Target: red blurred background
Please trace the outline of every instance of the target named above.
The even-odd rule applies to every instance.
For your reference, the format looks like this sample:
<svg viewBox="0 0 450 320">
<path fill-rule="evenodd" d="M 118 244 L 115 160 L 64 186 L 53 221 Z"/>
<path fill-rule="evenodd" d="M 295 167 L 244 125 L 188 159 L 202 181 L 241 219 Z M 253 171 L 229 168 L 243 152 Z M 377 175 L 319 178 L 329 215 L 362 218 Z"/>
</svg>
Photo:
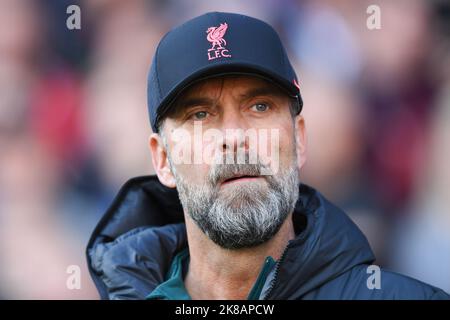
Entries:
<svg viewBox="0 0 450 320">
<path fill-rule="evenodd" d="M 450 116 L 450 4 L 446 1 L 398 0 L 394 1 L 320 0 L 311 1 L 289 0 L 208 1 L 204 0 L 55 1 L 1 0 L 0 5 L 0 299 L 97 299 L 98 295 L 89 277 L 84 256 L 84 248 L 91 232 L 119 188 L 129 177 L 153 173 L 147 139 L 151 131 L 146 108 L 146 77 L 153 53 L 159 40 L 170 28 L 207 11 L 237 12 L 260 18 L 272 24 L 280 34 L 298 73 L 304 101 L 304 113 L 308 134 L 308 156 L 306 168 L 301 172 L 303 182 L 311 184 L 344 209 L 366 234 L 378 257 L 377 263 L 450 291 Z M 81 9 L 81 30 L 68 30 L 66 7 L 76 3 Z M 366 9 L 372 3 L 381 8 L 381 30 L 368 30 Z M 78 265 L 81 269 L 81 290 L 71 290 L 66 287 L 68 265 Z"/>
</svg>

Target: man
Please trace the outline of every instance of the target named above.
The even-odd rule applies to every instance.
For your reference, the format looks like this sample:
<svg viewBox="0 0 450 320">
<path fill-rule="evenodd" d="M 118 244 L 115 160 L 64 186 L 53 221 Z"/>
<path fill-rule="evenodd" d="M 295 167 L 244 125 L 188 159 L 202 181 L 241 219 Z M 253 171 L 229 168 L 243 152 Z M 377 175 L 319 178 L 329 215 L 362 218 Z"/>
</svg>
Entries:
<svg viewBox="0 0 450 320">
<path fill-rule="evenodd" d="M 373 267 L 374 256 L 364 236 L 345 214 L 326 200 L 319 192 L 299 182 L 299 172 L 306 160 L 306 137 L 304 120 L 300 113 L 303 105 L 297 78 L 276 32 L 267 23 L 242 15 L 216 12 L 202 15 L 170 31 L 160 42 L 151 67 L 148 84 L 149 112 L 153 131 L 149 143 L 156 175 L 132 179 L 123 188 L 94 232 L 86 251 L 91 272 L 102 298 L 117 299 L 420 299 L 445 299 L 450 297 L 441 290 L 412 279 Z"/>
</svg>

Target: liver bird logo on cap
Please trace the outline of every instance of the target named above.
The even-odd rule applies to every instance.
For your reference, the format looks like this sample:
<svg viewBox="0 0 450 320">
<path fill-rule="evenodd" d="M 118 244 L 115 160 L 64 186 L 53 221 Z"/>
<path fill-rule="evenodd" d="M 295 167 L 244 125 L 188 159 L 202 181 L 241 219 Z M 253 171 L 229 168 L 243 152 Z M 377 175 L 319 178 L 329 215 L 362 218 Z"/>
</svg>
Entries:
<svg viewBox="0 0 450 320">
<path fill-rule="evenodd" d="M 223 38 L 228 28 L 228 23 L 222 23 L 217 27 L 210 27 L 206 30 L 207 36 L 207 40 L 213 45 L 208 50 L 208 60 L 213 60 L 218 58 L 227 57 L 231 57 L 230 51 L 224 47 L 228 44 L 224 38 Z"/>
</svg>

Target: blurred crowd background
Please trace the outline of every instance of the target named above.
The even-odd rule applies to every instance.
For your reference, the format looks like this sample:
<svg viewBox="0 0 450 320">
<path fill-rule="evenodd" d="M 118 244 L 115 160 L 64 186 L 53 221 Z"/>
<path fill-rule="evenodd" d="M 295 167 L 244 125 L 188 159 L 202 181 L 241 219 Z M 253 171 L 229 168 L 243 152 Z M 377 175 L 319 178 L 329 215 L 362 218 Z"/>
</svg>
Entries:
<svg viewBox="0 0 450 320">
<path fill-rule="evenodd" d="M 207 11 L 226 11 L 247 14 L 264 20 L 273 25 L 280 34 L 298 73 L 305 106 L 303 111 L 308 131 L 308 160 L 302 173 L 302 181 L 311 184 L 344 209 L 366 234 L 378 257 L 377 263 L 389 269 L 406 274 L 450 291 L 450 2 L 442 0 L 349 1 L 343 0 L 249 0 L 243 1 L 183 0 L 126 1 L 110 0 L 78 1 L 0 0 L 0 299 L 98 299 L 86 267 L 84 252 L 89 236 L 121 185 L 130 177 L 154 173 L 146 141 L 151 131 L 146 108 L 146 77 L 155 48 L 162 35 L 172 27 Z M 68 30 L 66 7 L 75 3 L 81 7 L 81 30 Z M 368 30 L 366 9 L 372 3 L 381 8 L 381 30 Z M 81 269 L 81 290 L 69 290 L 66 285 L 69 265 L 78 265 Z"/>
</svg>

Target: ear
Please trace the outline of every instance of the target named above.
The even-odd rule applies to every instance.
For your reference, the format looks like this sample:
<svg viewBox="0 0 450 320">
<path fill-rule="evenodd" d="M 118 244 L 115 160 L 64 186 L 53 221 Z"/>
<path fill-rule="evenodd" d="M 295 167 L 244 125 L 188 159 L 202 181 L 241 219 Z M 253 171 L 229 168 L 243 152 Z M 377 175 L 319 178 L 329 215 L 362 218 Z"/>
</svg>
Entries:
<svg viewBox="0 0 450 320">
<path fill-rule="evenodd" d="M 167 151 L 164 145 L 161 136 L 155 133 L 152 133 L 149 138 L 149 146 L 152 156 L 152 161 L 154 169 L 157 175 L 160 182 L 164 185 L 170 188 L 176 188 L 175 178 L 170 168 L 170 167 L 167 155 Z"/>
<path fill-rule="evenodd" d="M 294 129 L 295 131 L 296 143 L 297 161 L 298 169 L 301 169 L 304 165 L 306 161 L 306 156 L 307 138 L 304 118 L 300 115 L 297 115 L 294 121 L 295 121 L 295 125 Z"/>
</svg>

